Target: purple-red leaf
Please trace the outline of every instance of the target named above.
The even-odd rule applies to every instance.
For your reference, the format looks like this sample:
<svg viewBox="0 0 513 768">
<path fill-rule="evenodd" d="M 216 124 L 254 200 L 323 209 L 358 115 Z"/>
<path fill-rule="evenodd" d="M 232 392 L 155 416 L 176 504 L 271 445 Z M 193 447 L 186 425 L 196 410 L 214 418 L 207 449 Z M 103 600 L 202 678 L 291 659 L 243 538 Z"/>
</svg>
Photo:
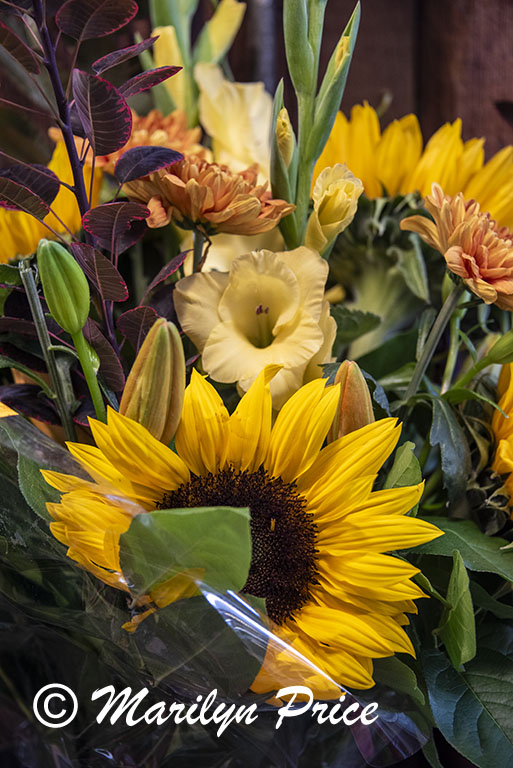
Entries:
<svg viewBox="0 0 513 768">
<path fill-rule="evenodd" d="M 38 59 L 33 52 L 20 37 L 16 34 L 6 25 L 0 20 L 0 45 L 29 72 L 36 75 L 40 73 L 40 67 Z"/>
<path fill-rule="evenodd" d="M 85 134 L 89 140 L 96 155 L 106 155 L 121 149 L 127 142 L 130 137 L 132 128 L 132 113 L 123 96 L 113 85 L 103 78 L 75 69 L 73 73 L 72 83 L 76 109 Z"/>
<path fill-rule="evenodd" d="M 113 254 L 119 254 L 139 240 L 144 234 L 147 228 L 145 221 L 150 212 L 145 206 L 134 202 L 117 202 L 100 205 L 92 209 L 85 214 L 82 221 L 85 231 L 94 236 L 97 240 L 100 246 L 108 250 Z"/>
<path fill-rule="evenodd" d="M 128 150 L 121 155 L 114 168 L 114 175 L 120 184 L 136 179 L 140 178 L 183 159 L 183 154 L 172 149 L 159 146 L 139 146 Z"/>
<path fill-rule="evenodd" d="M 151 47 L 158 38 L 158 35 L 145 39 L 140 42 L 108 54 L 98 59 L 91 65 L 96 74 L 100 74 L 138 55 Z"/>
<path fill-rule="evenodd" d="M 49 207 L 40 197 L 32 192 L 26 187 L 17 182 L 0 175 L 0 207 L 16 210 L 20 210 L 30 214 L 40 220 L 44 219 L 50 212 Z"/>
<path fill-rule="evenodd" d="M 183 68 L 179 66 L 163 66 L 155 69 L 146 71 L 136 75 L 118 88 L 126 99 L 131 96 L 147 90 L 161 83 L 177 73 Z"/>
<path fill-rule="evenodd" d="M 119 359 L 110 343 L 92 320 L 89 317 L 83 330 L 84 335 L 96 352 L 100 360 L 100 366 L 99 373 L 105 382 L 114 392 L 118 392 L 123 389 L 125 381 L 124 373 Z"/>
<path fill-rule="evenodd" d="M 128 289 L 121 275 L 114 265 L 100 252 L 88 244 L 76 243 L 71 245 L 71 249 L 77 261 L 80 265 L 87 276 L 98 289 L 102 299 L 119 302 L 125 301 L 128 297 Z"/>
<path fill-rule="evenodd" d="M 152 326 L 159 316 L 151 307 L 145 306 L 139 306 L 122 314 L 117 321 L 117 326 L 121 333 L 130 341 L 136 352 L 138 352 L 141 345 Z"/>
<path fill-rule="evenodd" d="M 60 420 L 54 405 L 49 398 L 45 396 L 38 385 L 34 384 L 10 384 L 8 385 L 0 386 L 0 401 L 26 416 L 50 424 L 56 425 L 60 424 Z"/>
<path fill-rule="evenodd" d="M 40 373 L 46 373 L 47 369 L 44 361 L 35 355 L 20 348 L 15 345 L 5 341 L 2 339 L 0 342 L 0 354 L 25 366 L 33 371 Z"/>
<path fill-rule="evenodd" d="M 176 256 L 162 268 L 154 279 L 150 284 L 147 289 L 142 300 L 142 304 L 146 303 L 146 299 L 155 288 L 166 279 L 171 276 L 181 267 L 190 251 L 188 250 L 180 253 Z"/>
<path fill-rule="evenodd" d="M 0 176 L 11 180 L 21 185 L 40 198 L 46 205 L 50 206 L 58 193 L 60 186 L 60 182 L 55 173 L 45 166 L 34 164 L 27 164 L 20 161 L 13 165 L 0 168 Z M 0 151 L 0 156 L 8 157 L 6 154 Z"/>
<path fill-rule="evenodd" d="M 37 333 L 35 325 L 33 322 L 27 319 L 15 317 L 0 317 L 0 334 L 6 333 L 11 334 L 17 334 L 30 337 L 37 338 Z"/>
<path fill-rule="evenodd" d="M 138 10 L 138 4 L 132 0 L 67 0 L 57 13 L 56 22 L 59 29 L 70 36 L 79 41 L 106 36 L 120 29 L 135 17 Z"/>
</svg>

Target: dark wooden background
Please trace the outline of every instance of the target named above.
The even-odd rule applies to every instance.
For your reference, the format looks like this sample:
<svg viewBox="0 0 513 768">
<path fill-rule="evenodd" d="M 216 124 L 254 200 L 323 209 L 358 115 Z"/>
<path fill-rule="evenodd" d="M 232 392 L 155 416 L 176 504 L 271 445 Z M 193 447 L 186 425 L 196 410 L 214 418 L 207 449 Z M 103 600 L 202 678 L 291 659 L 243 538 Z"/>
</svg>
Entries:
<svg viewBox="0 0 513 768">
<path fill-rule="evenodd" d="M 394 98 L 384 117 L 384 123 L 413 111 L 419 116 L 425 137 L 429 137 L 441 124 L 459 117 L 463 118 L 463 133 L 465 140 L 474 136 L 485 136 L 488 155 L 513 140 L 513 0 L 361 0 L 361 25 L 355 53 L 342 106 L 347 113 L 352 105 L 366 99 L 376 107 L 386 91 Z M 269 89 L 273 90 L 278 80 L 286 72 L 282 33 L 282 0 L 247 0 L 247 13 L 230 58 L 235 75 L 242 80 L 263 79 Z M 321 70 L 325 65 L 354 7 L 354 0 L 328 0 Z"/>
</svg>

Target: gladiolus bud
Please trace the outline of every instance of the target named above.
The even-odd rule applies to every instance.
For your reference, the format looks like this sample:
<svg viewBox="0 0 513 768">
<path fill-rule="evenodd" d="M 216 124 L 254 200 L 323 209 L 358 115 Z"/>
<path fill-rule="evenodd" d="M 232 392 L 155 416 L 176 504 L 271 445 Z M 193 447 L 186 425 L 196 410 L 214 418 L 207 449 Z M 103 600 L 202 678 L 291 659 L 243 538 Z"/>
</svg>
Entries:
<svg viewBox="0 0 513 768">
<path fill-rule="evenodd" d="M 375 421 L 370 393 L 367 384 L 359 367 L 355 362 L 346 360 L 340 365 L 335 378 L 335 384 L 340 384 L 340 395 L 339 404 L 336 415 L 328 435 L 328 442 L 332 442 L 337 439 Z"/>
<path fill-rule="evenodd" d="M 42 239 L 39 244 L 37 252 L 37 262 L 45 299 L 51 315 L 63 330 L 73 336 L 81 331 L 87 321 L 90 305 L 90 295 L 89 286 L 84 272 L 69 251 L 58 243 Z"/>
<path fill-rule="evenodd" d="M 126 382 L 120 405 L 120 413 L 136 421 L 146 427 L 154 437 L 167 445 L 174 436 L 180 420 L 183 402 L 185 385 L 185 362 L 182 344 L 178 330 L 173 324 L 160 317 L 152 326 L 141 347 Z"/>
<path fill-rule="evenodd" d="M 276 139 L 279 152 L 286 168 L 288 169 L 293 157 L 295 149 L 295 137 L 287 110 L 284 106 L 279 112 L 276 124 Z"/>
<path fill-rule="evenodd" d="M 359 198 L 363 191 L 363 183 L 350 172 L 345 165 L 337 164 L 332 167 L 325 168 L 318 177 L 313 190 L 313 199 L 314 209 L 309 218 L 306 232 L 305 245 L 323 254 L 335 239 L 351 222 L 356 212 Z"/>
</svg>

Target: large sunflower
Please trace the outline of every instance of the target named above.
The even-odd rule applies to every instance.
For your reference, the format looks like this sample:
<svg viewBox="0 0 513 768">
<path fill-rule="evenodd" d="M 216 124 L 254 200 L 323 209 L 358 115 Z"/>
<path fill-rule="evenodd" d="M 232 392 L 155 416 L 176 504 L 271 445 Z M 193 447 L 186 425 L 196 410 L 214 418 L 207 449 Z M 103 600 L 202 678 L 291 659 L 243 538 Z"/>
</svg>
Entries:
<svg viewBox="0 0 513 768">
<path fill-rule="evenodd" d="M 269 383 L 280 367 L 268 365 L 259 375 L 230 417 L 215 389 L 195 370 L 185 393 L 182 420 L 175 438 L 176 453 L 155 439 L 144 427 L 110 409 L 107 425 L 90 421 L 97 447 L 69 443 L 69 449 L 96 482 L 47 471 L 44 478 L 64 494 L 59 504 L 49 504 L 53 534 L 69 547 L 68 555 L 107 583 L 128 590 L 120 567 L 119 537 L 129 527 L 133 514 L 145 510 L 224 505 L 250 508 L 253 557 L 244 592 L 264 599 L 273 630 L 338 683 L 357 688 L 372 687 L 373 658 L 390 656 L 397 652 L 415 653 L 403 626 L 408 623 L 405 613 L 417 611 L 413 600 L 425 595 L 410 579 L 419 571 L 407 562 L 381 553 L 422 544 L 442 534 L 436 527 L 406 514 L 420 500 L 422 485 L 372 492 L 376 474 L 397 443 L 401 429 L 393 418 L 378 421 L 322 447 L 338 406 L 338 386 L 328 387 L 319 378 L 305 385 L 287 401 L 272 426 L 272 405 Z M 283 676 L 275 666 L 278 654 L 269 653 L 253 689 L 272 691 Z M 324 686 L 316 695 L 336 698 L 341 691 Z"/>
</svg>

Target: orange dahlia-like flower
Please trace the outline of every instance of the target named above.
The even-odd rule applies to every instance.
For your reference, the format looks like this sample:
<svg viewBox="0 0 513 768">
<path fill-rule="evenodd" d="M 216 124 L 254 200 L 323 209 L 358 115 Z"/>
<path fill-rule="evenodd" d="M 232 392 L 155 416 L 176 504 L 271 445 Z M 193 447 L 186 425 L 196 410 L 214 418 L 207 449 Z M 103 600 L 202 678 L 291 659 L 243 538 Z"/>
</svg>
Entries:
<svg viewBox="0 0 513 768">
<path fill-rule="evenodd" d="M 101 167 L 112 173 L 116 162 L 123 153 L 132 148 L 142 146 L 160 146 L 170 148 L 184 154 L 188 153 L 203 157 L 207 155 L 208 150 L 200 145 L 201 127 L 196 127 L 188 130 L 186 113 L 182 110 L 176 110 L 164 117 L 159 110 L 154 109 L 145 116 L 140 116 L 132 110 L 133 123 L 130 139 L 124 147 L 116 152 L 96 158 L 96 166 Z"/>
<path fill-rule="evenodd" d="M 402 220 L 401 229 L 417 233 L 429 245 L 442 253 L 450 270 L 462 278 L 467 288 L 477 295 L 487 304 L 493 303 L 505 310 L 513 311 L 513 233 L 505 227 L 499 227 L 489 214 L 480 210 L 479 203 L 473 200 L 466 201 L 461 192 L 453 197 L 446 195 L 438 184 L 433 184 L 432 195 L 425 198 L 424 205 L 435 221 L 420 215 L 409 217 Z"/>
<path fill-rule="evenodd" d="M 281 219 L 295 209 L 294 205 L 278 199 L 272 199 L 266 183 L 259 185 L 257 181 L 258 169 L 256 164 L 241 172 L 235 174 L 226 166 L 207 162 L 197 157 L 190 156 L 144 178 L 127 183 L 123 188 L 129 198 L 144 203 L 150 210 L 151 214 L 147 221 L 149 227 L 161 227 L 173 219 L 181 226 L 187 228 L 199 227 L 208 235 L 222 232 L 231 234 L 254 235 L 273 229 Z"/>
</svg>

